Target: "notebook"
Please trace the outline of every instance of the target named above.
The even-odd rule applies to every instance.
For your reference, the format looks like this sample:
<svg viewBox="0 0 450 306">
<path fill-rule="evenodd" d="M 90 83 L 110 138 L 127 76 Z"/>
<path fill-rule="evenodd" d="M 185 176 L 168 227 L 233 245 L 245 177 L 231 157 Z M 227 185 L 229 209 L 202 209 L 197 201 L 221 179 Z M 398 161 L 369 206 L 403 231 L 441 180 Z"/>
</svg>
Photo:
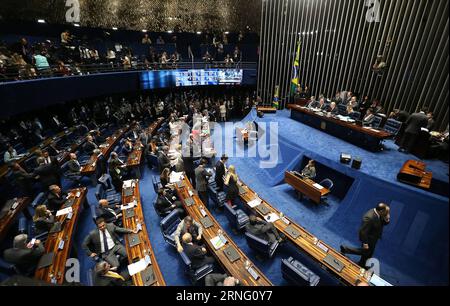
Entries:
<svg viewBox="0 0 450 306">
<path fill-rule="evenodd" d="M 331 266 L 336 270 L 339 272 L 340 272 L 343 270 L 344 266 L 344 264 L 335 258 L 333 255 L 329 254 L 324 258 L 324 262 L 328 263 Z"/>
<path fill-rule="evenodd" d="M 140 239 L 138 234 L 134 234 L 134 233 L 132 234 L 128 234 L 128 239 L 130 248 L 131 247 L 133 247 L 139 244 L 140 244 Z"/>
<path fill-rule="evenodd" d="M 240 255 L 238 253 L 234 248 L 232 245 L 230 245 L 223 251 L 226 256 L 230 262 L 233 262 L 239 259 L 240 259 Z"/>
<path fill-rule="evenodd" d="M 300 232 L 291 225 L 290 225 L 285 228 L 285 232 L 294 239 L 296 239 L 300 236 Z"/>
<path fill-rule="evenodd" d="M 214 225 L 212 221 L 209 217 L 210 216 L 207 216 L 201 219 L 200 220 L 201 223 L 205 229 L 206 229 L 213 226 Z"/>
</svg>

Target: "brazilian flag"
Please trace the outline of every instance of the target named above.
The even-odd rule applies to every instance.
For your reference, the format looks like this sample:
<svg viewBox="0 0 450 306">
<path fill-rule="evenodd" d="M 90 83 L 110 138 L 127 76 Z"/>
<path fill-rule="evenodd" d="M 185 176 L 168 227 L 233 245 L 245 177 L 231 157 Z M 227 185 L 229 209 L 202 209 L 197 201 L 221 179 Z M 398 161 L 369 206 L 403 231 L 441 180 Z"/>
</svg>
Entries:
<svg viewBox="0 0 450 306">
<path fill-rule="evenodd" d="M 300 86 L 299 79 L 299 70 L 300 52 L 300 39 L 297 43 L 297 47 L 296 54 L 294 62 L 294 75 L 291 82 L 291 93 L 294 94 L 295 94 L 297 87 Z"/>
<path fill-rule="evenodd" d="M 279 85 L 276 85 L 275 88 L 274 96 L 273 101 L 273 107 L 277 109 L 278 109 L 279 105 Z"/>
</svg>

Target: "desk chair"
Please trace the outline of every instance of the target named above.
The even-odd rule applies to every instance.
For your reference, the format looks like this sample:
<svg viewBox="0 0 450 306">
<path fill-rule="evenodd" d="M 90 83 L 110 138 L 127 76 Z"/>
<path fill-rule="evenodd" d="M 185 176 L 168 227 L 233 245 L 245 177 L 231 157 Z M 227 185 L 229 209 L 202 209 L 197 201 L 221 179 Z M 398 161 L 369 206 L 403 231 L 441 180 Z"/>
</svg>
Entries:
<svg viewBox="0 0 450 306">
<path fill-rule="evenodd" d="M 155 174 L 152 178 L 152 182 L 155 193 L 158 193 L 158 190 L 163 187 L 159 179 Z"/>
<path fill-rule="evenodd" d="M 371 127 L 375 129 L 379 129 L 382 122 L 382 117 L 381 117 L 377 115 L 375 115 L 371 125 Z"/>
<path fill-rule="evenodd" d="M 260 238 L 246 231 L 245 236 L 245 237 L 250 248 L 254 249 L 256 251 L 265 255 L 269 258 L 272 258 L 276 251 L 278 247 L 279 243 L 278 241 L 271 243 L 268 241 Z"/>
<path fill-rule="evenodd" d="M 288 281 L 292 284 L 298 286 L 315 286 L 320 282 L 320 277 L 315 274 L 311 271 L 305 266 L 298 261 L 291 257 L 287 259 L 282 259 L 281 264 L 281 269 L 283 278 Z"/>
<path fill-rule="evenodd" d="M 102 199 L 106 199 L 107 200 L 109 205 L 117 205 L 121 203 L 121 194 L 116 192 L 117 193 L 111 193 L 108 195 L 104 186 L 105 185 L 99 184 L 97 184 L 95 194 L 95 196 L 98 201 Z"/>
<path fill-rule="evenodd" d="M 240 209 L 236 209 L 237 207 L 235 204 L 232 208 L 229 204 L 225 204 L 224 207 L 224 212 L 232 227 L 238 230 L 242 230 L 246 225 L 249 221 L 249 217 L 248 216 L 244 211 Z"/>
<path fill-rule="evenodd" d="M 191 282 L 194 286 L 198 284 L 200 280 L 201 280 L 207 275 L 212 272 L 213 272 L 214 268 L 213 264 L 207 264 L 201 267 L 194 269 L 191 264 L 191 262 L 187 255 L 186 256 L 185 252 L 180 252 L 182 253 L 179 253 L 182 260 L 185 266 L 185 272 L 188 276 Z"/>
<path fill-rule="evenodd" d="M 319 184 L 324 187 L 331 191 L 334 185 L 333 181 L 331 179 L 325 178 L 327 179 L 322 180 Z M 327 204 L 328 205 L 327 201 L 328 197 L 326 196 L 324 197 L 322 197 L 321 201 L 325 204 Z"/>
<path fill-rule="evenodd" d="M 178 225 L 181 221 L 181 220 L 177 211 L 173 210 L 172 212 L 165 217 L 160 221 L 160 228 L 165 241 L 174 247 L 176 247 L 175 239 L 174 238 L 174 234 Z"/>
<path fill-rule="evenodd" d="M 361 116 L 361 113 L 359 112 L 353 112 L 349 114 L 350 118 L 356 121 L 356 120 L 360 120 Z"/>
<path fill-rule="evenodd" d="M 383 129 L 388 132 L 392 134 L 394 137 L 395 138 L 399 132 L 401 128 L 403 123 L 394 119 L 388 119 Z"/>
<path fill-rule="evenodd" d="M 82 178 L 82 176 L 81 174 L 77 174 L 70 172 L 70 170 L 68 168 L 68 164 L 69 160 L 62 165 L 61 169 L 63 173 L 64 178 L 65 178 L 70 181 L 75 183 L 80 186 L 80 182 Z"/>
</svg>

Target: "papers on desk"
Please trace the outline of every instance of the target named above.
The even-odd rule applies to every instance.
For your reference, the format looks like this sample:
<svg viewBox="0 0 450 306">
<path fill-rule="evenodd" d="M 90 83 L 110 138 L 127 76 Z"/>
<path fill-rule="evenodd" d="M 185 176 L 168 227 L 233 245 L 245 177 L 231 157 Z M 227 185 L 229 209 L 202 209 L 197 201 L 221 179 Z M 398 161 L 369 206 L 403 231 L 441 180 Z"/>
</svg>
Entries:
<svg viewBox="0 0 450 306">
<path fill-rule="evenodd" d="M 314 183 L 313 186 L 314 187 L 317 189 L 322 190 L 324 187 L 317 183 Z"/>
<path fill-rule="evenodd" d="M 106 143 L 102 144 L 101 145 L 100 143 L 99 148 L 106 148 L 110 145 Z"/>
<path fill-rule="evenodd" d="M 149 255 L 146 255 L 144 258 L 135 263 L 128 265 L 128 269 L 130 276 L 132 276 L 146 269 L 149 264 L 151 264 L 151 260 Z"/>
<path fill-rule="evenodd" d="M 175 183 L 183 180 L 183 172 L 177 172 L 173 171 L 170 175 L 169 180 L 170 183 Z"/>
<path fill-rule="evenodd" d="M 57 211 L 56 214 L 56 216 L 59 216 L 68 214 L 72 213 L 72 208 L 71 206 L 66 208 L 65 208 Z"/>
<path fill-rule="evenodd" d="M 370 280 L 370 284 L 373 286 L 391 286 L 393 285 L 389 283 L 377 275 L 375 274 L 373 274 Z"/>
<path fill-rule="evenodd" d="M 252 208 L 253 208 L 261 204 L 262 200 L 259 198 L 257 198 L 253 200 L 249 202 L 248 201 L 248 205 Z"/>
<path fill-rule="evenodd" d="M 217 250 L 221 248 L 225 245 L 227 241 L 220 236 L 217 236 L 211 239 L 210 240 L 215 249 Z"/>
<path fill-rule="evenodd" d="M 124 189 L 132 187 L 133 180 L 128 180 L 123 182 L 123 187 Z"/>
<path fill-rule="evenodd" d="M 136 201 L 134 201 L 129 203 L 128 203 L 124 205 L 121 205 L 121 210 L 125 210 L 133 208 L 136 206 L 137 206 L 137 205 Z"/>
<path fill-rule="evenodd" d="M 275 213 L 271 213 L 267 215 L 263 218 L 268 222 L 273 223 L 280 219 L 280 217 Z"/>
</svg>

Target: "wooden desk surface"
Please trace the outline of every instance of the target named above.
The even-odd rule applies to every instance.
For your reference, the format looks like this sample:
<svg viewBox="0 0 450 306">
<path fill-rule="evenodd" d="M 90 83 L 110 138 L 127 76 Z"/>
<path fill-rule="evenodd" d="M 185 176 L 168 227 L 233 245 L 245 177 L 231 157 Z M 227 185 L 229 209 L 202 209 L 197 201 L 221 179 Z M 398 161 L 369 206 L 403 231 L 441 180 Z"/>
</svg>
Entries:
<svg viewBox="0 0 450 306">
<path fill-rule="evenodd" d="M 85 201 L 87 193 L 87 189 L 84 187 L 71 190 L 68 194 L 69 198 L 75 198 L 75 201 L 72 206 L 72 218 L 67 220 L 67 215 L 58 216 L 54 219 L 62 224 L 62 230 L 57 233 L 49 234 L 49 235 L 45 243 L 45 252 L 47 253 L 54 252 L 53 264 L 48 267 L 36 270 L 35 274 L 35 278 L 51 283 L 54 275 L 57 284 L 63 284 L 65 280 L 66 261 L 70 255 L 73 235 L 76 229 L 77 221 L 80 214 L 83 203 Z M 64 246 L 62 250 L 57 249 L 61 240 L 64 240 Z M 81 192 L 78 198 L 75 197 L 77 192 Z"/>
<path fill-rule="evenodd" d="M 383 130 L 375 130 L 367 128 L 360 126 L 355 123 L 345 122 L 336 118 L 328 117 L 325 115 L 322 116 L 313 111 L 295 104 L 288 104 L 287 108 L 293 110 L 315 117 L 319 118 L 322 120 L 335 123 L 342 126 L 371 136 L 380 140 L 390 138 L 392 134 Z"/>
<path fill-rule="evenodd" d="M 233 241 L 231 237 L 227 235 L 220 225 L 213 216 L 203 204 L 199 197 L 194 193 L 192 197 L 195 203 L 188 207 L 183 200 L 189 197 L 189 190 L 193 191 L 192 185 L 186 177 L 183 180 L 184 187 L 180 188 L 176 185 L 175 186 L 177 192 L 182 202 L 187 213 L 196 221 L 200 223 L 200 221 L 203 217 L 199 207 L 202 207 L 213 223 L 213 226 L 206 229 L 204 227 L 202 237 L 210 253 L 215 256 L 215 257 L 228 274 L 240 280 L 241 283 L 246 286 L 271 286 L 272 284 L 268 278 L 256 267 L 238 247 Z M 227 243 L 221 248 L 217 250 L 215 249 L 210 240 L 218 235 L 219 230 L 221 230 L 223 236 L 227 239 Z M 241 258 L 231 263 L 223 252 L 230 245 L 234 247 Z M 256 281 L 245 268 L 245 263 L 247 260 L 260 277 Z"/>
<path fill-rule="evenodd" d="M 276 112 L 277 110 L 277 108 L 268 106 L 258 106 L 257 109 L 257 111 L 266 112 Z"/>
<path fill-rule="evenodd" d="M 13 210 L 8 210 L 7 214 L 3 216 L 0 220 L 0 241 L 2 241 L 8 232 L 9 229 L 14 222 L 18 217 L 20 213 L 31 201 L 31 199 L 27 197 L 21 197 L 16 200 L 18 204 L 16 208 Z M 4 207 L 0 208 L 0 211 L 5 208 L 6 204 L 10 208 L 13 204 L 15 202 L 14 199 L 11 199 L 6 202 Z"/>
<path fill-rule="evenodd" d="M 165 282 L 159 267 L 150 242 L 146 226 L 145 224 L 140 195 L 138 180 L 134 180 L 133 194 L 129 196 L 125 196 L 125 188 L 122 192 L 122 203 L 125 205 L 136 200 L 137 205 L 134 209 L 135 216 L 130 218 L 126 218 L 123 215 L 123 228 L 136 229 L 137 224 L 140 223 L 143 229 L 138 234 L 141 243 L 130 248 L 127 235 L 125 235 L 125 245 L 128 257 L 128 261 L 131 265 L 137 259 L 143 259 L 146 255 L 150 255 L 151 263 L 149 266 L 152 266 L 157 281 L 151 286 L 166 286 Z M 143 286 L 145 282 L 142 280 L 141 273 L 138 273 L 132 276 L 134 286 Z"/>
<path fill-rule="evenodd" d="M 105 159 L 106 158 L 112 150 L 113 148 L 122 136 L 127 132 L 130 127 L 128 126 L 126 127 L 118 130 L 112 135 L 106 139 L 106 141 L 105 146 L 99 147 L 100 150 Z M 97 163 L 98 156 L 96 154 L 92 154 L 89 160 L 86 165 L 83 166 L 81 170 L 82 175 L 89 175 L 95 172 L 96 171 Z"/>
<path fill-rule="evenodd" d="M 143 150 L 140 146 L 135 145 L 134 149 L 133 150 L 128 156 L 126 163 L 126 165 L 128 168 L 135 167 L 139 167 L 141 163 Z"/>
<path fill-rule="evenodd" d="M 320 204 L 322 197 L 323 197 L 330 193 L 330 190 L 326 188 L 319 189 L 314 186 L 315 182 L 313 180 L 306 178 L 301 178 L 297 176 L 290 171 L 285 171 L 285 182 L 293 187 L 293 188 L 309 198 L 317 204 Z"/>
<path fill-rule="evenodd" d="M 67 134 L 68 134 L 74 131 L 76 129 L 73 127 L 69 129 L 61 132 L 54 136 L 46 138 L 45 140 L 41 142 L 41 144 L 32 148 L 28 150 L 28 152 L 25 156 L 18 160 L 16 161 L 20 164 L 21 164 L 28 158 L 34 154 L 37 150 L 41 150 L 56 142 L 57 141 Z M 8 166 L 9 165 L 5 164 L 0 167 L 0 178 L 4 177 L 8 172 Z"/>
<path fill-rule="evenodd" d="M 426 189 L 430 189 L 432 178 L 432 172 L 426 171 L 426 164 L 423 162 L 415 160 L 409 160 L 404 163 L 397 177 L 399 181 L 419 187 Z M 413 180 L 408 180 L 408 178 L 413 178 Z"/>
<path fill-rule="evenodd" d="M 332 248 L 324 242 L 318 239 L 304 228 L 297 224 L 287 216 L 284 217 L 289 221 L 291 226 L 300 233 L 300 236 L 295 239 L 285 230 L 289 226 L 283 221 L 281 219 L 274 222 L 275 227 L 281 232 L 283 232 L 290 241 L 296 246 L 308 254 L 317 261 L 324 266 L 347 284 L 350 285 L 355 285 L 357 280 L 368 283 L 367 272 L 349 259 Z M 327 254 L 330 254 L 345 265 L 341 272 L 337 271 L 323 260 Z M 255 192 L 247 186 L 243 183 L 243 187 L 247 192 L 239 196 L 246 206 L 251 201 L 255 199 Z M 261 200 L 270 211 L 279 215 L 281 213 L 267 202 L 262 199 Z M 261 217 L 264 217 L 259 211 L 248 206 L 255 213 Z M 326 251 L 318 246 L 321 245 L 328 250 Z"/>
</svg>

